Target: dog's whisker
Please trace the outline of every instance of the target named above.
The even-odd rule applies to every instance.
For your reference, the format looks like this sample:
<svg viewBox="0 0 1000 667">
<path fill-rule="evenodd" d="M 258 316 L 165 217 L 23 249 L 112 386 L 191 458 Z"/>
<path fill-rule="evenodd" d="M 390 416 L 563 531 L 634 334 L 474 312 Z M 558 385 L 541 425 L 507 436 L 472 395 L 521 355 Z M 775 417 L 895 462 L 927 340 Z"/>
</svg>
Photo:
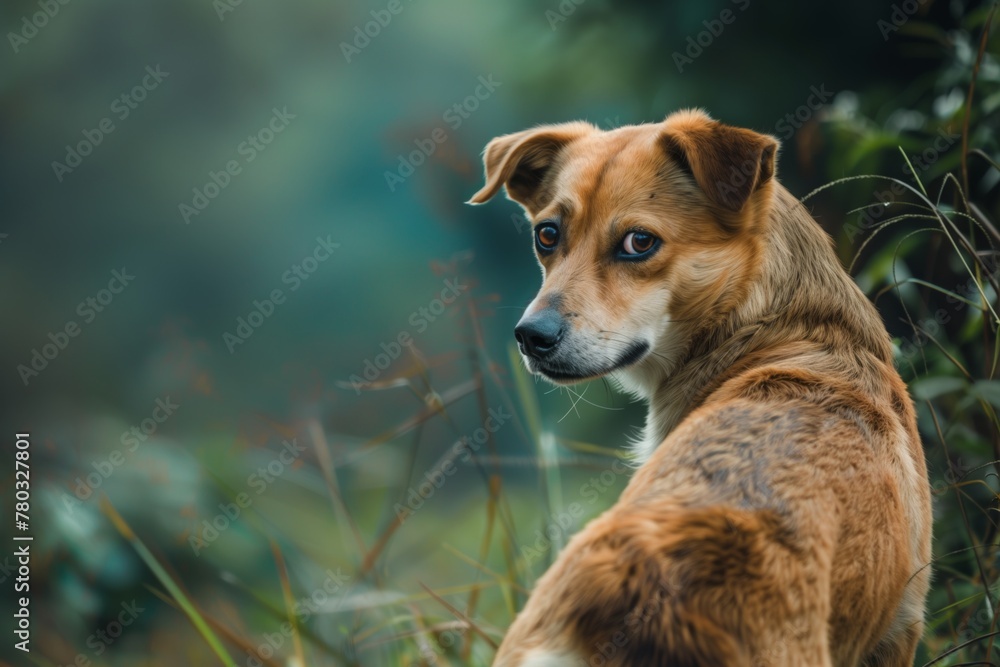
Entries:
<svg viewBox="0 0 1000 667">
<path fill-rule="evenodd" d="M 571 396 L 570 399 L 571 405 L 568 411 L 559 419 L 557 423 L 561 423 L 571 412 L 576 412 L 578 419 L 580 416 L 578 409 L 577 411 L 577 406 L 582 395 L 574 391 L 569 387 L 564 387 Z M 573 401 L 573 397 L 577 397 L 577 401 Z M 583 393 L 587 392 L 585 388 Z"/>
<path fill-rule="evenodd" d="M 580 393 L 578 402 L 583 402 L 596 408 L 601 409 L 613 411 L 619 411 L 625 409 L 619 407 L 607 406 L 598 404 L 584 397 L 582 393 L 581 395 Z M 604 384 L 610 391 L 610 387 L 607 382 L 602 375 L 601 379 Z M 589 384 L 586 386 L 589 388 Z"/>
<path fill-rule="evenodd" d="M 627 339 L 623 340 L 605 339 L 610 343 L 619 343 L 623 345 L 623 349 L 626 349 L 632 345 L 633 341 Z M 646 353 L 652 356 L 657 357 L 665 361 L 669 362 L 670 360 L 664 355 L 652 349 L 651 349 Z M 610 333 L 614 334 L 615 332 L 601 332 L 604 333 Z"/>
</svg>

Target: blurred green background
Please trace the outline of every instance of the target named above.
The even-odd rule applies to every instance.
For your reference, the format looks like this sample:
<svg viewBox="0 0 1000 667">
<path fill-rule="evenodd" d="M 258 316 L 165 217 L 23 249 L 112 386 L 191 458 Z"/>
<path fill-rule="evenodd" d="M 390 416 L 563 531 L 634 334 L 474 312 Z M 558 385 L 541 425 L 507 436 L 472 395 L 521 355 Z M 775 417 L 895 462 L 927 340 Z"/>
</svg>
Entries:
<svg viewBox="0 0 1000 667">
<path fill-rule="evenodd" d="M 613 502 L 627 479 L 614 464 L 645 412 L 603 382 L 558 392 L 523 375 L 511 352 L 511 330 L 540 282 L 526 223 L 510 201 L 473 209 L 463 204 L 481 183 L 480 152 L 490 138 L 538 123 L 585 119 L 605 128 L 658 120 L 679 107 L 702 106 L 720 120 L 773 134 L 783 141 L 778 175 L 799 197 L 832 179 L 875 171 L 906 179 L 899 145 L 915 155 L 959 130 L 988 5 L 957 1 L 800 3 L 747 0 L 696 3 L 412 0 L 357 2 L 210 0 L 149 3 L 17 0 L 0 7 L 7 38 L 0 75 L 0 283 L 3 297 L 2 412 L 10 464 L 3 463 L 3 544 L 9 544 L 14 496 L 13 432 L 31 432 L 32 653 L 15 652 L 7 629 L 0 656 L 16 665 L 382 665 L 485 664 L 529 587 L 568 535 Z M 964 550 L 940 566 L 924 660 L 994 629 L 995 481 L 987 467 L 998 447 L 992 382 L 994 324 L 972 307 L 941 325 L 940 339 L 968 373 L 955 372 L 939 350 L 918 369 L 911 353 L 900 366 L 908 381 L 925 381 L 922 418 L 939 502 L 938 554 Z M 859 212 L 884 185 L 852 182 L 809 201 L 848 263 L 872 229 Z M 993 39 L 982 54 L 969 142 L 996 161 L 997 53 Z M 938 246 L 909 240 L 896 267 L 908 277 L 925 267 L 954 291 L 963 267 Z M 902 306 L 935 313 L 929 294 L 911 285 L 878 301 L 902 348 L 915 338 Z M 889 284 L 896 238 L 866 246 L 856 273 L 873 297 Z M 967 190 L 988 217 L 996 218 L 996 165 L 975 160 Z M 960 167 L 960 144 L 952 140 L 922 175 L 931 182 Z M 939 421 L 960 440 L 950 454 L 933 441 L 932 401 L 945 401 Z M 3 609 L 14 608 L 12 546 L 0 553 Z M 938 664 L 989 654 L 990 637 Z M 981 484 L 955 493 L 972 470 Z"/>
</svg>

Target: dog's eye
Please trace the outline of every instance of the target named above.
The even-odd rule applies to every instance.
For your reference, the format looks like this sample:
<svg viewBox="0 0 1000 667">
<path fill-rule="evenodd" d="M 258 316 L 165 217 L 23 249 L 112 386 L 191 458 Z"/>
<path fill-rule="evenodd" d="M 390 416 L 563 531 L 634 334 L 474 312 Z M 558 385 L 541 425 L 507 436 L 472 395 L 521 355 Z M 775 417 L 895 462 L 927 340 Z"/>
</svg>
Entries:
<svg viewBox="0 0 1000 667">
<path fill-rule="evenodd" d="M 622 244 L 622 251 L 624 255 L 632 257 L 637 257 L 645 254 L 652 250 L 656 244 L 657 238 L 649 234 L 642 232 L 629 232 L 624 238 Z"/>
<path fill-rule="evenodd" d="M 557 246 L 559 239 L 559 231 L 557 226 L 552 223 L 542 223 L 535 228 L 535 237 L 537 246 L 541 251 L 546 252 L 553 250 Z"/>
</svg>

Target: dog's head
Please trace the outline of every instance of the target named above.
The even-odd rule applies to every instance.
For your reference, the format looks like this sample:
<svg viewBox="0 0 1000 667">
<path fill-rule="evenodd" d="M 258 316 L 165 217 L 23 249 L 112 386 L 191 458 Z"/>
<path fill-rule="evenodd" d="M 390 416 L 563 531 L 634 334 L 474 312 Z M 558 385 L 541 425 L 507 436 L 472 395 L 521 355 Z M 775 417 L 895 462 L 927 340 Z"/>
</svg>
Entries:
<svg viewBox="0 0 1000 667">
<path fill-rule="evenodd" d="M 558 383 L 571 383 L 628 368 L 627 377 L 637 390 L 667 371 L 692 335 L 736 306 L 743 297 L 759 256 L 759 232 L 771 199 L 777 143 L 772 137 L 718 123 L 700 111 L 681 111 L 662 122 L 603 131 L 583 122 L 544 126 L 496 138 L 489 143 L 484 154 L 486 184 L 469 202 L 484 203 L 505 186 L 508 197 L 521 205 L 533 224 L 533 244 L 543 272 L 543 285 L 515 328 L 515 338 L 530 370 Z"/>
</svg>

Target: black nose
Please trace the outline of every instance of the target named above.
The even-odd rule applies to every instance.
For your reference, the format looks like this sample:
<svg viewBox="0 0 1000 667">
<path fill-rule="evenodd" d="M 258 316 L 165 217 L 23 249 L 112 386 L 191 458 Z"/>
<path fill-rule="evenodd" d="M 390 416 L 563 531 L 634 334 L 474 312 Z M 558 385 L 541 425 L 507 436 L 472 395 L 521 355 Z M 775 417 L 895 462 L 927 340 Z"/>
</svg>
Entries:
<svg viewBox="0 0 1000 667">
<path fill-rule="evenodd" d="M 514 329 L 515 337 L 522 352 L 536 359 L 542 359 L 553 352 L 562 338 L 564 331 L 563 319 L 555 309 L 545 309 L 522 319 Z"/>
</svg>

